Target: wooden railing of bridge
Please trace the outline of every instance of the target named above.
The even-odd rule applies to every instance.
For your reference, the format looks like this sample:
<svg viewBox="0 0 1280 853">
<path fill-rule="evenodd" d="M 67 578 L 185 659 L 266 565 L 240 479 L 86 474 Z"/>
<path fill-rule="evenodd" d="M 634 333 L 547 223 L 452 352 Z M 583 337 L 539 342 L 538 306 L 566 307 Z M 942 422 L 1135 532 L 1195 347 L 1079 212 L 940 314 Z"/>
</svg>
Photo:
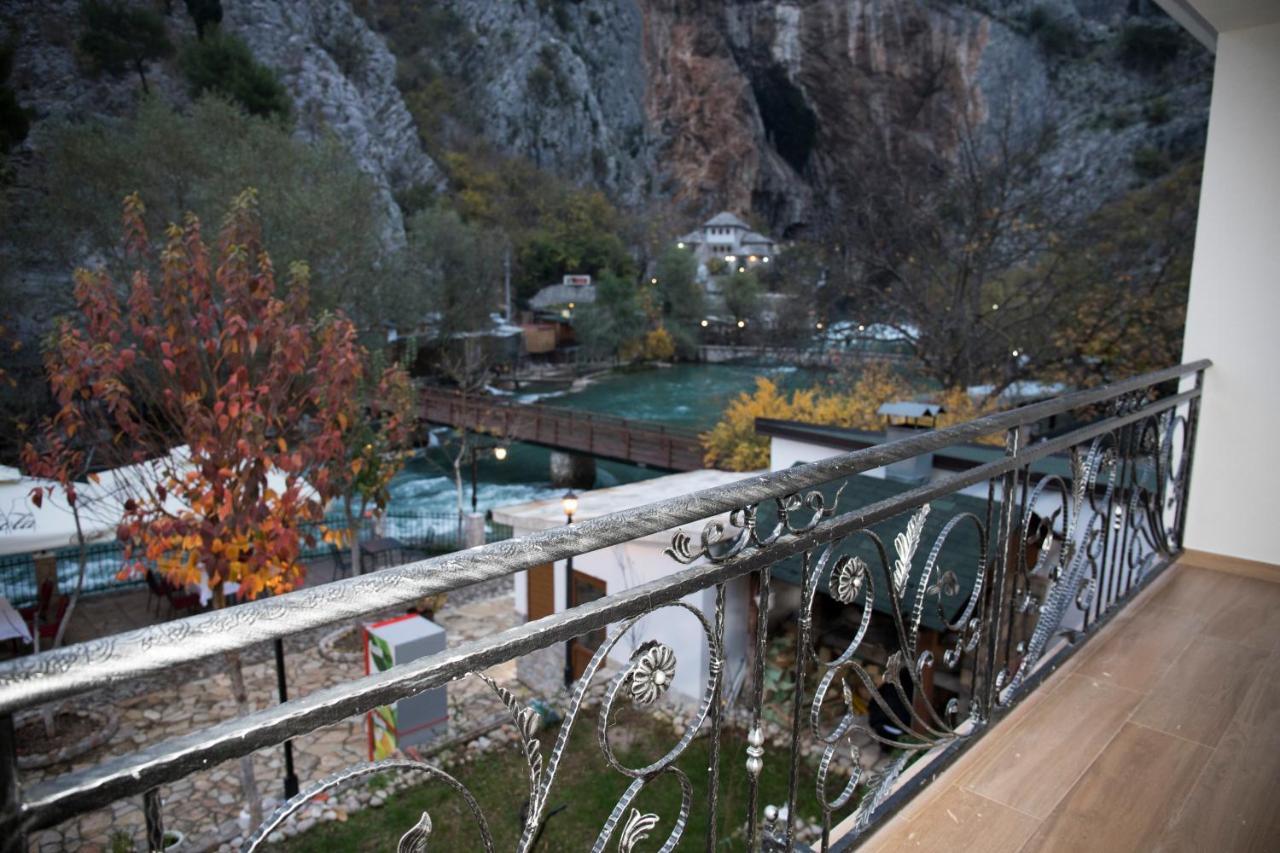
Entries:
<svg viewBox="0 0 1280 853">
<path fill-rule="evenodd" d="M 661 469 L 685 471 L 703 468 L 703 449 L 695 431 L 638 420 L 632 420 L 573 409 L 518 403 L 488 396 L 466 395 L 445 389 L 427 387 L 420 390 L 420 416 L 424 421 L 494 435 L 506 440 L 523 442 Z"/>
</svg>

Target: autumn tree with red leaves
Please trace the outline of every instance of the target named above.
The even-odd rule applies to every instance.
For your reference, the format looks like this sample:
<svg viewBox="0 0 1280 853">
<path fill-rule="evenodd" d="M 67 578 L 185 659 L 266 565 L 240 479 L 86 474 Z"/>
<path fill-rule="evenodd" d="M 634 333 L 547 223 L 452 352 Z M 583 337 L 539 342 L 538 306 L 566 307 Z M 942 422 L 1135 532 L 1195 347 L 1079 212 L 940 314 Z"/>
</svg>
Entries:
<svg viewBox="0 0 1280 853">
<path fill-rule="evenodd" d="M 324 503 L 351 487 L 351 442 L 364 413 L 352 408 L 365 380 L 365 353 L 357 343 L 355 326 L 340 314 L 308 316 L 308 268 L 294 263 L 282 289 L 262 240 L 254 190 L 247 190 L 234 200 L 213 251 L 204 241 L 199 220 L 189 214 L 182 225 L 170 225 L 157 259 L 143 224 L 144 205 L 135 194 L 124 203 L 125 254 L 136 264 L 127 288 L 121 288 L 104 271 L 77 270 L 75 277 L 76 321 L 62 320 L 46 354 L 49 378 L 59 409 L 54 421 L 63 435 L 92 434 L 116 464 L 161 460 L 143 467 L 148 476 L 133 478 L 119 529 L 131 572 L 155 565 L 174 585 L 208 582 L 215 607 L 226 606 L 226 584 L 237 583 L 242 598 L 291 590 L 305 574 L 299 556 L 309 523 L 322 520 Z M 241 711 L 249 709 L 238 655 L 229 655 L 228 669 Z M 241 762 L 245 792 L 255 824 L 261 818 L 250 762 Z"/>
</svg>

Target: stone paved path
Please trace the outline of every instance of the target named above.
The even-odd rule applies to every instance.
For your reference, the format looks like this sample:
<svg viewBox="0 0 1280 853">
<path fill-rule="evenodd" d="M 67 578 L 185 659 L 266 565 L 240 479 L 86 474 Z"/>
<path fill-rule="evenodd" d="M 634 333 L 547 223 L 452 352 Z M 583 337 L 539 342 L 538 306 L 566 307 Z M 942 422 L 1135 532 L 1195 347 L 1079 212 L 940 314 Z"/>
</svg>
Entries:
<svg viewBox="0 0 1280 853">
<path fill-rule="evenodd" d="M 170 677 L 167 684 L 130 695 L 83 697 L 78 702 L 110 701 L 120 713 L 120 727 L 105 746 L 69 764 L 22 772 L 25 783 L 33 783 L 100 762 L 107 756 L 127 754 L 133 749 L 237 716 L 228 675 L 205 668 L 194 677 Z M 237 823 L 242 806 L 239 764 L 234 760 L 194 774 L 162 789 L 165 825 L 187 835 L 186 851 L 213 849 L 241 833 Z M 145 836 L 140 795 L 32 835 L 31 850 L 41 853 L 66 850 L 107 851 L 113 831 L 127 832 L 140 850 Z M 368 760 L 365 721 L 362 715 L 294 739 L 295 768 L 302 786 L 342 768 Z M 516 623 L 510 592 L 493 596 L 445 606 L 436 619 L 447 629 L 450 645 L 500 632 Z M 313 638 L 289 643 L 286 665 L 291 698 L 363 676 L 363 663 L 336 663 L 321 657 Z M 448 685 L 452 720 L 462 719 L 464 729 L 503 710 L 495 695 L 476 678 Z M 260 709 L 276 702 L 276 672 L 268 649 L 246 657 L 244 672 L 252 706 Z M 254 763 L 260 794 L 281 796 L 283 782 L 283 747 L 255 752 Z M 514 689 L 514 662 L 487 671 L 497 681 Z M 451 735 L 459 730 L 451 721 Z"/>
</svg>

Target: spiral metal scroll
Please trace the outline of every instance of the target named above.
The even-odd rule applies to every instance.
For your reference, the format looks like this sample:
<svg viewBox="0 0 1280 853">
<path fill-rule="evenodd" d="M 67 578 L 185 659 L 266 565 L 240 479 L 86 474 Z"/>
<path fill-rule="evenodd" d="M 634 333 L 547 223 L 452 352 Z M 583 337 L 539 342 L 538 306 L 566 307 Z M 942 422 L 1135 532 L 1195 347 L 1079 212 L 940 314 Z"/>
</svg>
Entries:
<svg viewBox="0 0 1280 853">
<path fill-rule="evenodd" d="M 829 829 L 832 813 L 848 804 L 863 781 L 868 789 L 854 813 L 856 830 L 864 829 L 912 756 L 963 736 L 957 732 L 959 704 L 953 699 L 941 715 L 925 702 L 921 711 L 907 696 L 922 695 L 925 673 L 936 665 L 931 652 L 918 650 L 919 630 L 927 607 L 936 608 L 939 621 L 957 638 L 954 647 L 946 650 L 942 663 L 948 668 L 958 667 L 964 655 L 976 649 L 982 632 L 979 610 L 986 573 L 986 524 L 973 513 L 960 513 L 949 519 L 936 537 L 913 584 L 913 566 L 931 507 L 926 503 L 911 516 L 902 532 L 894 536 L 892 562 L 881 538 L 869 529 L 829 544 L 815 560 L 806 552 L 800 628 L 801 652 L 817 664 L 821 674 L 809 707 L 809 734 L 824 747 L 817 771 L 816 794 L 823 813 L 823 826 Z M 813 610 L 820 583 L 825 576 L 833 598 L 839 603 L 860 608 L 858 627 L 843 651 L 828 663 L 817 660 L 812 638 Z M 898 647 L 888 658 L 882 683 L 878 685 L 856 657 L 871 624 L 878 582 L 888 590 Z M 948 539 L 960 525 L 973 525 L 981 545 L 972 589 L 962 592 L 956 573 L 942 570 L 938 559 Z M 856 678 L 894 725 L 912 736 L 908 741 L 883 737 L 856 715 L 849 676 Z M 891 749 L 901 751 L 879 772 L 864 781 L 857 746 L 850 737 L 857 732 Z M 873 543 L 880 571 L 876 572 L 862 557 L 838 554 L 845 543 L 861 536 Z M 821 711 L 830 691 L 838 688 L 844 706 L 840 718 L 828 728 L 822 724 Z M 834 757 L 846 748 L 852 761 L 852 771 L 836 792 L 832 792 Z M 958 615 L 950 619 L 947 614 L 959 604 Z M 908 709 L 905 719 L 893 706 Z"/>
<path fill-rule="evenodd" d="M 705 523 L 701 533 L 699 545 L 695 547 L 691 536 L 679 530 L 673 535 L 672 544 L 664 553 L 682 564 L 689 564 L 702 557 L 713 563 L 724 562 L 748 549 L 758 549 L 772 545 L 784 536 L 800 536 L 814 529 L 821 521 L 834 515 L 845 487 L 842 482 L 828 506 L 824 494 L 818 490 L 773 499 L 777 513 L 777 521 L 771 530 L 762 533 L 759 524 L 760 504 L 751 504 L 729 513 L 728 524 L 739 532 L 726 539 L 726 525 L 719 520 Z M 800 520 L 796 517 L 806 510 L 810 513 L 807 519 Z"/>
<path fill-rule="evenodd" d="M 1066 618 L 1072 607 L 1088 612 L 1095 604 L 1100 609 L 1111 605 L 1100 585 L 1107 581 L 1126 592 L 1141 584 L 1157 561 L 1174 553 L 1180 541 L 1179 510 L 1185 498 L 1189 434 L 1187 417 L 1172 410 L 1144 419 L 1116 434 L 1101 435 L 1086 448 L 1073 449 L 1071 483 L 1058 476 L 1045 477 L 1028 490 L 1018 532 L 1017 563 L 1010 568 L 1016 610 L 1037 617 L 1031 636 L 1014 650 L 1016 663 L 1008 661 L 996 677 L 997 705 L 1008 706 L 1014 701 L 1045 654 L 1054 637 L 1066 631 Z M 1056 509 L 1046 517 L 1033 516 L 1033 508 L 1043 503 L 1042 498 L 1053 500 Z M 1027 565 L 1028 545 L 1040 544 L 1035 563 Z M 1034 594 L 1032 579 L 1038 577 L 1046 583 L 1042 596 Z"/>
<path fill-rule="evenodd" d="M 723 658 L 722 641 L 700 610 L 682 602 L 674 602 L 649 612 L 670 608 L 687 610 L 699 621 L 710 650 L 709 672 L 698 709 L 676 744 L 657 760 L 643 767 L 624 766 L 615 755 L 610 738 L 614 710 L 620 697 L 642 707 L 653 703 L 668 690 L 675 676 L 676 660 L 673 650 L 654 640 L 637 646 L 627 664 L 607 685 L 598 719 L 597 738 L 603 755 L 610 768 L 632 780 L 604 823 L 592 850 L 604 851 L 630 808 L 631 812 L 620 833 L 618 850 L 629 851 L 656 828 L 661 819 L 657 815 L 640 813 L 630 807 L 642 788 L 662 775 L 672 775 L 681 787 L 681 807 L 660 850 L 672 851 L 682 838 L 692 806 L 693 793 L 691 781 L 674 763 L 683 754 L 707 718 L 718 693 Z M 536 716 L 510 693 L 487 676 L 478 674 L 497 694 L 509 711 L 520 737 L 520 747 L 527 763 L 530 796 L 527 817 L 517 851 L 529 851 L 538 836 L 558 767 L 592 681 L 614 647 L 647 613 L 622 623 L 594 653 L 581 678 L 576 682 L 569 707 L 550 753 L 544 762 L 542 746 L 536 737 Z"/>
<path fill-rule="evenodd" d="M 469 790 L 455 778 L 443 770 L 425 762 L 409 759 L 390 759 L 358 765 L 339 772 L 310 785 L 282 804 L 268 817 L 248 840 L 247 853 L 256 853 L 268 837 L 289 818 L 317 796 L 360 778 L 388 771 L 420 771 L 444 782 L 461 796 L 477 821 L 484 850 L 490 853 L 495 849 L 487 822 L 479 805 Z M 418 822 L 403 835 L 398 846 L 398 853 L 424 853 L 432 828 L 431 818 L 424 811 Z"/>
</svg>

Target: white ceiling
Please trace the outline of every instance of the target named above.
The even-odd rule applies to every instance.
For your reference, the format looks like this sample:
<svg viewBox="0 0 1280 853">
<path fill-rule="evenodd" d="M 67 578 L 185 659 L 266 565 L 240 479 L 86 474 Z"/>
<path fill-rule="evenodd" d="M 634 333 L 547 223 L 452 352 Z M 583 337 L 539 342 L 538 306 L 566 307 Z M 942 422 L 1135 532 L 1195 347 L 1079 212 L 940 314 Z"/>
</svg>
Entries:
<svg viewBox="0 0 1280 853">
<path fill-rule="evenodd" d="M 1280 0 L 1155 0 L 1159 5 L 1194 36 L 1211 49 L 1215 47 L 1217 33 L 1280 22 Z"/>
</svg>

